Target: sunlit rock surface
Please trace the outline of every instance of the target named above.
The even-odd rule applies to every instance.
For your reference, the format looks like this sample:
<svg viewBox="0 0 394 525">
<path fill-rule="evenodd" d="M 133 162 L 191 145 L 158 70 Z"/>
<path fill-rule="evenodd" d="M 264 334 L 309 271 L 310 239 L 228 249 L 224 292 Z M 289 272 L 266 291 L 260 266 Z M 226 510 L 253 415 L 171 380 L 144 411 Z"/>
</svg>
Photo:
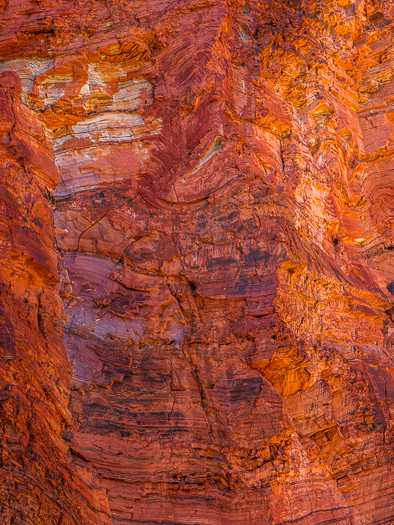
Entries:
<svg viewBox="0 0 394 525">
<path fill-rule="evenodd" d="M 394 47 L 394 5 L 390 1 L 336 0 L 309 1 L 151 0 L 41 1 L 0 0 L 0 146 L 1 186 L 0 231 L 0 399 L 1 403 L 0 522 L 5 524 L 50 525 L 170 524 L 175 525 L 392 525 L 394 521 Z"/>
</svg>

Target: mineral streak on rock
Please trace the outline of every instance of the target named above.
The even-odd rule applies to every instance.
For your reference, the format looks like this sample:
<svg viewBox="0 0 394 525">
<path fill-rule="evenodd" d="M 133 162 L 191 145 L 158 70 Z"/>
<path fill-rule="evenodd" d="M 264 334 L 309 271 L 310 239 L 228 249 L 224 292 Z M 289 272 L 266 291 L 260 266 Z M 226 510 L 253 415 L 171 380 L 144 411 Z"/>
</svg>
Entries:
<svg viewBox="0 0 394 525">
<path fill-rule="evenodd" d="M 3 524 L 288 525 L 381 525 L 394 523 L 394 142 L 394 3 L 374 0 L 160 0 L 26 0 L 0 0 L 1 141 L 0 364 L 1 435 L 0 520 Z"/>
</svg>

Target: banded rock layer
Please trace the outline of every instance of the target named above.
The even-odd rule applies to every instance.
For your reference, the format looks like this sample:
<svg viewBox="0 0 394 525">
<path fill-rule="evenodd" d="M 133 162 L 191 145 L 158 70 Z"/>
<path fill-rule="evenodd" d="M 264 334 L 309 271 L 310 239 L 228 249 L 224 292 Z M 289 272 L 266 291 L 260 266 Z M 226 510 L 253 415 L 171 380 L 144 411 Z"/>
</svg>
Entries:
<svg viewBox="0 0 394 525">
<path fill-rule="evenodd" d="M 393 65 L 394 4 L 390 1 L 349 0 L 293 1 L 182 0 L 6 1 L 0 2 L 2 216 L 1 221 L 1 416 L 2 447 L 0 516 L 3 524 L 123 524 L 381 525 L 394 523 L 393 429 L 394 403 L 394 267 L 394 165 L 394 88 Z"/>
</svg>

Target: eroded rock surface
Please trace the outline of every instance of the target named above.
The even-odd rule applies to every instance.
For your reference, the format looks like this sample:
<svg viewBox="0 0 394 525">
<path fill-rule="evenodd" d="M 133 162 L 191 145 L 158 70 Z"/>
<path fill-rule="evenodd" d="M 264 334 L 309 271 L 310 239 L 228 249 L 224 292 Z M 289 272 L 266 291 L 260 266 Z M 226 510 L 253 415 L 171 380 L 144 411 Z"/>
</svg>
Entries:
<svg viewBox="0 0 394 525">
<path fill-rule="evenodd" d="M 2 476 L 1 480 L 2 524 L 123 524 L 381 525 L 394 523 L 393 428 L 394 404 L 394 177 L 394 90 L 393 61 L 394 7 L 392 2 L 362 0 L 286 1 L 165 0 L 43 1 L 1 1 L 0 50 L 2 131 L 1 323 Z"/>
</svg>

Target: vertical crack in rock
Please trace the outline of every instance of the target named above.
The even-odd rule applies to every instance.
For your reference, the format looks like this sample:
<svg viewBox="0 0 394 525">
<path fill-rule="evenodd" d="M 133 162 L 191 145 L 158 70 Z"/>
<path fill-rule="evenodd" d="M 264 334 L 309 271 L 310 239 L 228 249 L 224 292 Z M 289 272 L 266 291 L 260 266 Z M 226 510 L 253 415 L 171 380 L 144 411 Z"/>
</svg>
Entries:
<svg viewBox="0 0 394 525">
<path fill-rule="evenodd" d="M 394 151 L 393 8 L 390 2 L 345 0 L 314 2 L 256 0 L 104 1 L 17 2 L 0 0 L 0 200 L 0 437 L 0 522 L 6 524 L 111 525 L 129 524 L 378 525 L 394 521 L 393 433 L 394 396 L 393 303 Z"/>
</svg>

